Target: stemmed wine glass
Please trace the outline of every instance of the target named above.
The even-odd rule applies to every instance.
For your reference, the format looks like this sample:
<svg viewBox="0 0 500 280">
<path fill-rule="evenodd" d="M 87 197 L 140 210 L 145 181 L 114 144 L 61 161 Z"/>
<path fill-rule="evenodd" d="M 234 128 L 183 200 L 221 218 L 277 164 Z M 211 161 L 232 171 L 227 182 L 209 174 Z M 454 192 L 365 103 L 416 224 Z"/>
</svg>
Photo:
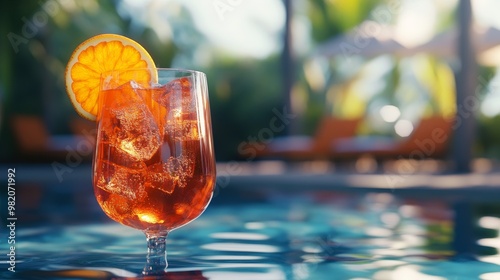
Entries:
<svg viewBox="0 0 500 280">
<path fill-rule="evenodd" d="M 169 232 L 184 225 L 197 218 L 205 210 L 211 199 L 216 178 L 216 174 L 206 76 L 201 72 L 189 70 L 157 68 L 159 69 L 135 69 L 106 72 L 101 77 L 97 122 L 98 128 L 96 151 L 93 162 L 93 182 L 95 195 L 100 206 L 110 218 L 120 223 L 143 231 L 146 235 L 148 251 L 146 264 L 142 273 L 146 275 L 164 274 L 167 266 L 166 255 L 166 239 Z"/>
</svg>

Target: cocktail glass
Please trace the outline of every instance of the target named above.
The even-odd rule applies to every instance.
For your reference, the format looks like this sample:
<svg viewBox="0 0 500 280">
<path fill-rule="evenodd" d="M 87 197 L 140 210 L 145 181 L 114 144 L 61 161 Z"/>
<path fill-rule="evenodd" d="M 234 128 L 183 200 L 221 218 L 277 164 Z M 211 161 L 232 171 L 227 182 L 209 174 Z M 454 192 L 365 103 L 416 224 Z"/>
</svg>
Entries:
<svg viewBox="0 0 500 280">
<path fill-rule="evenodd" d="M 96 198 L 103 211 L 112 219 L 120 223 L 143 231 L 146 235 L 148 251 L 146 264 L 142 273 L 146 275 L 164 274 L 167 268 L 166 251 L 166 239 L 169 232 L 194 220 L 204 211 L 211 199 L 215 183 L 216 175 L 206 77 L 204 73 L 196 71 L 172 69 L 135 69 L 106 72 L 101 77 L 99 108 L 97 119 L 98 129 L 96 150 L 93 163 L 93 183 Z"/>
</svg>

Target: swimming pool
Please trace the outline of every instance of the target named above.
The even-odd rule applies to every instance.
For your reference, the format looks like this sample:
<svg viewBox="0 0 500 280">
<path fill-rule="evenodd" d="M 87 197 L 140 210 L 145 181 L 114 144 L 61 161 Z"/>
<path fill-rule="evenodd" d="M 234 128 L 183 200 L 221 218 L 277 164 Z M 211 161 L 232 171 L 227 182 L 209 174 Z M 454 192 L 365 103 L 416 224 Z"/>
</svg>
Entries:
<svg viewBox="0 0 500 280">
<path fill-rule="evenodd" d="M 303 189 L 270 188 L 266 185 L 240 187 L 236 184 L 220 190 L 205 213 L 192 223 L 174 231 L 169 235 L 167 244 L 169 271 L 163 279 L 423 279 L 500 279 L 500 256 L 497 250 L 500 246 L 500 219 L 495 206 L 495 199 L 487 202 L 475 202 L 468 208 L 473 221 L 468 238 L 472 238 L 470 251 L 458 252 L 456 241 L 456 207 L 441 196 L 423 196 L 417 197 L 388 192 L 363 191 L 349 192 L 319 188 L 308 184 L 306 179 Z M 66 194 L 76 192 L 60 186 L 56 188 L 43 186 L 54 193 L 41 195 L 39 205 L 44 211 L 31 209 L 25 205 L 25 213 L 19 217 L 16 233 L 16 273 L 8 272 L 4 261 L 3 279 L 133 279 L 139 277 L 145 261 L 145 238 L 141 232 L 109 221 L 94 202 L 90 192 L 84 186 L 71 197 Z M 37 188 L 27 184 L 22 187 L 33 192 Z M 20 203 L 26 201 L 27 197 L 20 198 Z M 7 239 L 2 230 L 2 241 Z"/>
</svg>

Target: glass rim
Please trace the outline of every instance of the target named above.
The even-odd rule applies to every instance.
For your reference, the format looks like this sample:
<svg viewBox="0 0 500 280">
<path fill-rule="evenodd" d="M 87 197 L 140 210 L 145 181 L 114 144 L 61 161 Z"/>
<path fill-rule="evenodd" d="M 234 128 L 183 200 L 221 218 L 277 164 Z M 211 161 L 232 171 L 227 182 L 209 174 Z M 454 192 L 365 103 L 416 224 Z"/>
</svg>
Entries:
<svg viewBox="0 0 500 280">
<path fill-rule="evenodd" d="M 158 73 L 160 72 L 185 73 L 189 73 L 199 75 L 206 75 L 203 71 L 191 69 L 183 68 L 178 68 L 156 67 L 140 67 L 138 68 L 131 68 L 117 69 L 105 71 L 101 72 L 100 76 L 102 77 L 107 74 L 112 73 L 128 72 L 128 71 L 132 72 L 133 71 L 152 70 Z"/>
</svg>

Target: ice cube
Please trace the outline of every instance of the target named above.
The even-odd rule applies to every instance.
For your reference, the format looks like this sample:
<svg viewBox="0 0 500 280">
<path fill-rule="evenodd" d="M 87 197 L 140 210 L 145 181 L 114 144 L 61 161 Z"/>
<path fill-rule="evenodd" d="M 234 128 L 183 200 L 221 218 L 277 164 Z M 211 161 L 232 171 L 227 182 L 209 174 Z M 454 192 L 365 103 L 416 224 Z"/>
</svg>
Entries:
<svg viewBox="0 0 500 280">
<path fill-rule="evenodd" d="M 172 139 L 176 141 L 180 141 L 199 140 L 200 138 L 198 126 L 198 122 L 195 120 L 175 120 L 167 123 L 165 127 L 165 135 Z"/>
<path fill-rule="evenodd" d="M 153 89 L 162 88 L 163 86 L 163 85 L 159 83 L 155 83 L 151 82 L 150 84 L 150 88 Z"/>
<path fill-rule="evenodd" d="M 162 191 L 169 194 L 173 192 L 176 187 L 186 187 L 188 179 L 194 175 L 194 161 L 185 155 L 181 155 L 177 157 L 170 156 L 164 163 L 156 163 L 148 167 L 148 171 L 146 187 L 151 187 Z"/>
<path fill-rule="evenodd" d="M 114 108 L 127 107 L 133 104 L 140 103 L 142 100 L 142 96 L 138 93 L 142 89 L 139 83 L 132 81 L 130 81 L 125 83 L 114 89 L 106 91 L 105 108 Z"/>
<path fill-rule="evenodd" d="M 122 217 L 128 215 L 132 212 L 130 201 L 127 198 L 117 194 L 110 194 L 106 200 L 104 200 L 102 204 L 105 209 L 105 212 L 109 213 L 112 217 Z"/>
<path fill-rule="evenodd" d="M 184 112 L 193 112 L 195 109 L 194 103 L 194 99 L 192 95 L 193 88 L 191 78 L 183 77 L 171 81 L 162 87 L 156 89 L 153 93 L 153 99 L 157 101 L 161 105 L 166 108 L 173 114 L 178 114 Z"/>
<path fill-rule="evenodd" d="M 157 150 L 161 144 L 161 139 L 159 127 L 145 104 L 138 104 L 140 105 L 127 107 L 115 111 L 115 116 L 118 122 L 118 129 L 115 130 L 116 141 L 115 145 L 119 147 L 123 151 L 127 153 L 138 160 L 145 160 L 150 159 Z"/>
<path fill-rule="evenodd" d="M 151 158 L 158 149 L 161 144 L 161 133 L 153 115 L 141 96 L 137 84 L 128 83 L 115 90 L 115 95 L 107 97 L 105 107 L 109 108 L 109 120 L 104 115 L 100 122 L 109 122 L 105 128 L 107 137 L 112 145 L 120 149 L 137 160 L 143 161 Z"/>
<path fill-rule="evenodd" d="M 146 164 L 144 161 L 140 161 L 118 148 L 114 146 L 108 141 L 99 141 L 97 149 L 98 149 L 98 155 L 100 159 L 104 159 L 117 165 L 129 168 L 136 169 L 141 169 L 146 168 Z"/>
<path fill-rule="evenodd" d="M 167 169 L 166 165 L 162 163 L 157 163 L 148 167 L 147 186 L 157 189 L 169 194 L 173 192 L 175 188 L 174 181 Z"/>
<path fill-rule="evenodd" d="M 95 180 L 96 186 L 110 193 L 119 195 L 127 198 L 128 199 L 139 199 L 146 196 L 145 187 L 145 178 L 144 174 L 146 170 L 144 169 L 137 169 L 129 168 L 112 163 L 108 161 L 100 161 L 95 168 Z"/>
<path fill-rule="evenodd" d="M 197 116 L 194 97 L 192 92 L 193 90 L 193 84 L 191 78 L 184 77 L 173 80 L 160 88 L 156 88 L 151 90 L 152 99 L 163 108 L 166 110 L 167 114 L 163 114 L 160 116 L 164 119 L 160 121 L 164 134 L 168 139 L 176 141 L 199 140 L 199 132 L 197 120 Z"/>
</svg>

